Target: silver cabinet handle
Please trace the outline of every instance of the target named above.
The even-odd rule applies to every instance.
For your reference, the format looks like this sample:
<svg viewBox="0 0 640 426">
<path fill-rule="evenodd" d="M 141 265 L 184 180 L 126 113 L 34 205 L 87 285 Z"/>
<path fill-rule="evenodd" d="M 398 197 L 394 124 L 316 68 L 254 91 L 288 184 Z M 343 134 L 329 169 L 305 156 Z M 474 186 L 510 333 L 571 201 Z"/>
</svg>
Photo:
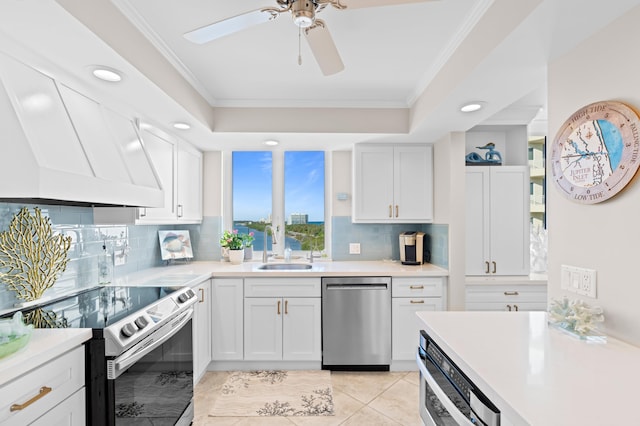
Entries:
<svg viewBox="0 0 640 426">
<path fill-rule="evenodd" d="M 508 311 L 512 311 L 512 309 L 511 305 L 507 305 Z"/>
<path fill-rule="evenodd" d="M 199 302 L 199 303 L 203 303 L 204 301 L 204 289 L 202 288 L 199 289 L 200 293 L 200 297 L 201 295 Z"/>
<path fill-rule="evenodd" d="M 490 272 L 490 265 L 488 261 L 485 261 L 486 268 L 485 273 L 489 274 Z"/>
<path fill-rule="evenodd" d="M 178 207 L 178 218 L 183 217 L 183 206 L 182 204 L 178 204 L 177 209 Z"/>
<path fill-rule="evenodd" d="M 392 218 L 392 205 L 389 205 L 389 218 Z"/>
<path fill-rule="evenodd" d="M 277 315 L 280 315 L 281 313 L 280 309 L 281 303 L 281 301 L 278 301 L 277 304 Z"/>
<path fill-rule="evenodd" d="M 518 306 L 514 304 L 514 310 L 517 311 L 519 310 Z"/>
<path fill-rule="evenodd" d="M 395 207 L 396 218 L 399 217 L 399 207 L 397 204 Z"/>
<path fill-rule="evenodd" d="M 410 289 L 424 289 L 424 286 L 422 285 L 410 285 Z"/>
<path fill-rule="evenodd" d="M 505 291 L 504 294 L 506 296 L 515 296 L 519 295 L 518 291 Z"/>
<path fill-rule="evenodd" d="M 288 300 L 285 300 L 284 311 L 285 314 L 288 314 Z"/>
<path fill-rule="evenodd" d="M 423 304 L 425 303 L 424 300 L 411 300 L 410 303 L 413 304 Z"/>
<path fill-rule="evenodd" d="M 492 272 L 494 275 L 497 271 L 497 265 L 495 261 L 492 261 L 493 266 L 493 270 Z"/>
</svg>

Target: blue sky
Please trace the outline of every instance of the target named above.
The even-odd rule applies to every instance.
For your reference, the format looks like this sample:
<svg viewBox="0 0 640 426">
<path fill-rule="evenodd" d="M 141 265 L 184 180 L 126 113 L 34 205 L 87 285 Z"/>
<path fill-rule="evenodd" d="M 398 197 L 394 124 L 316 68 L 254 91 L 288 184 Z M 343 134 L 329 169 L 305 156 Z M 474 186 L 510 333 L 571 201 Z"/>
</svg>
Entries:
<svg viewBox="0 0 640 426">
<path fill-rule="evenodd" d="M 233 210 L 234 220 L 258 220 L 262 218 L 267 218 L 271 211 L 272 185 L 272 156 L 270 151 L 233 152 Z M 324 221 L 324 151 L 286 151 L 285 156 L 285 212 L 286 218 L 292 213 L 305 213 L 309 215 L 309 221 Z"/>
</svg>

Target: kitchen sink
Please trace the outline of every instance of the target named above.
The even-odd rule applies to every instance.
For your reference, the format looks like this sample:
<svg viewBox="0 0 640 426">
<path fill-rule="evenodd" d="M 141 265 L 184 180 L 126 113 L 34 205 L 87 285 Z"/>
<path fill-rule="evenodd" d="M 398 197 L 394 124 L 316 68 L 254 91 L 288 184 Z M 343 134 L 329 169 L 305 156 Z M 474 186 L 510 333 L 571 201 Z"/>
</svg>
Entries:
<svg viewBox="0 0 640 426">
<path fill-rule="evenodd" d="M 270 263 L 261 265 L 256 269 L 261 270 L 307 270 L 312 269 L 313 265 L 309 264 L 295 263 Z"/>
</svg>

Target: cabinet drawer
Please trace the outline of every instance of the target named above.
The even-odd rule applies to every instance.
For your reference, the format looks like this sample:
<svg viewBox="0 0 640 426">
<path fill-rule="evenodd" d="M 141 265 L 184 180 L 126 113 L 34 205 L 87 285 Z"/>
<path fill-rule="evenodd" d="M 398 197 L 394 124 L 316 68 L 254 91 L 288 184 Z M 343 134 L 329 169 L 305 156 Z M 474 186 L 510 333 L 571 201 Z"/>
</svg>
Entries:
<svg viewBox="0 0 640 426">
<path fill-rule="evenodd" d="M 244 283 L 244 293 L 245 297 L 321 297 L 321 278 L 245 278 Z"/>
<path fill-rule="evenodd" d="M 492 302 L 478 303 L 466 303 L 466 311 L 510 311 L 514 312 L 519 311 L 544 311 L 547 309 L 546 302 L 529 302 L 507 303 Z"/>
<path fill-rule="evenodd" d="M 466 303 L 485 302 L 510 303 L 535 302 L 542 302 L 546 303 L 547 295 L 546 285 L 529 285 L 507 286 L 492 286 L 475 285 L 466 287 Z"/>
<path fill-rule="evenodd" d="M 442 297 L 444 277 L 418 277 L 414 278 L 408 277 L 392 277 L 392 297 Z"/>
<path fill-rule="evenodd" d="M 58 357 L 42 365 L 20 377 L 0 387 L 0 425 L 27 425 L 66 399 L 75 392 L 84 386 L 85 364 L 83 345 Z M 25 405 L 39 395 L 40 397 L 24 408 L 13 412 L 10 410 L 12 405 Z"/>
<path fill-rule="evenodd" d="M 30 426 L 50 426 L 54 425 L 59 426 L 84 426 L 86 422 L 85 388 L 83 387 L 68 398 L 31 424 Z"/>
</svg>

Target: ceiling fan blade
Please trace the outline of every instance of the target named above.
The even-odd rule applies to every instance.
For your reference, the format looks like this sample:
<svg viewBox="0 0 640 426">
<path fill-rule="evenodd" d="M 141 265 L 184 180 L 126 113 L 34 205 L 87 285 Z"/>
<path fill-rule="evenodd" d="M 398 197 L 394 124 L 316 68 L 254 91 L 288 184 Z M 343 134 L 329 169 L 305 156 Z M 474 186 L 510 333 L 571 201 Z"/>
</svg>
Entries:
<svg viewBox="0 0 640 426">
<path fill-rule="evenodd" d="M 263 9 L 259 9 L 239 15 L 208 25 L 199 28 L 192 31 L 188 32 L 183 35 L 187 40 L 197 44 L 203 44 L 222 37 L 242 30 L 255 25 L 266 22 L 275 18 L 279 14 Z"/>
<path fill-rule="evenodd" d="M 347 10 L 361 8 L 375 7 L 396 5 L 414 3 L 420 3 L 432 1 L 436 0 L 342 0 L 339 2 L 345 6 Z"/>
<path fill-rule="evenodd" d="M 315 25 L 305 30 L 306 38 L 313 54 L 322 72 L 326 76 L 336 74 L 344 69 L 344 65 L 331 35 L 323 21 L 317 19 Z"/>
</svg>

